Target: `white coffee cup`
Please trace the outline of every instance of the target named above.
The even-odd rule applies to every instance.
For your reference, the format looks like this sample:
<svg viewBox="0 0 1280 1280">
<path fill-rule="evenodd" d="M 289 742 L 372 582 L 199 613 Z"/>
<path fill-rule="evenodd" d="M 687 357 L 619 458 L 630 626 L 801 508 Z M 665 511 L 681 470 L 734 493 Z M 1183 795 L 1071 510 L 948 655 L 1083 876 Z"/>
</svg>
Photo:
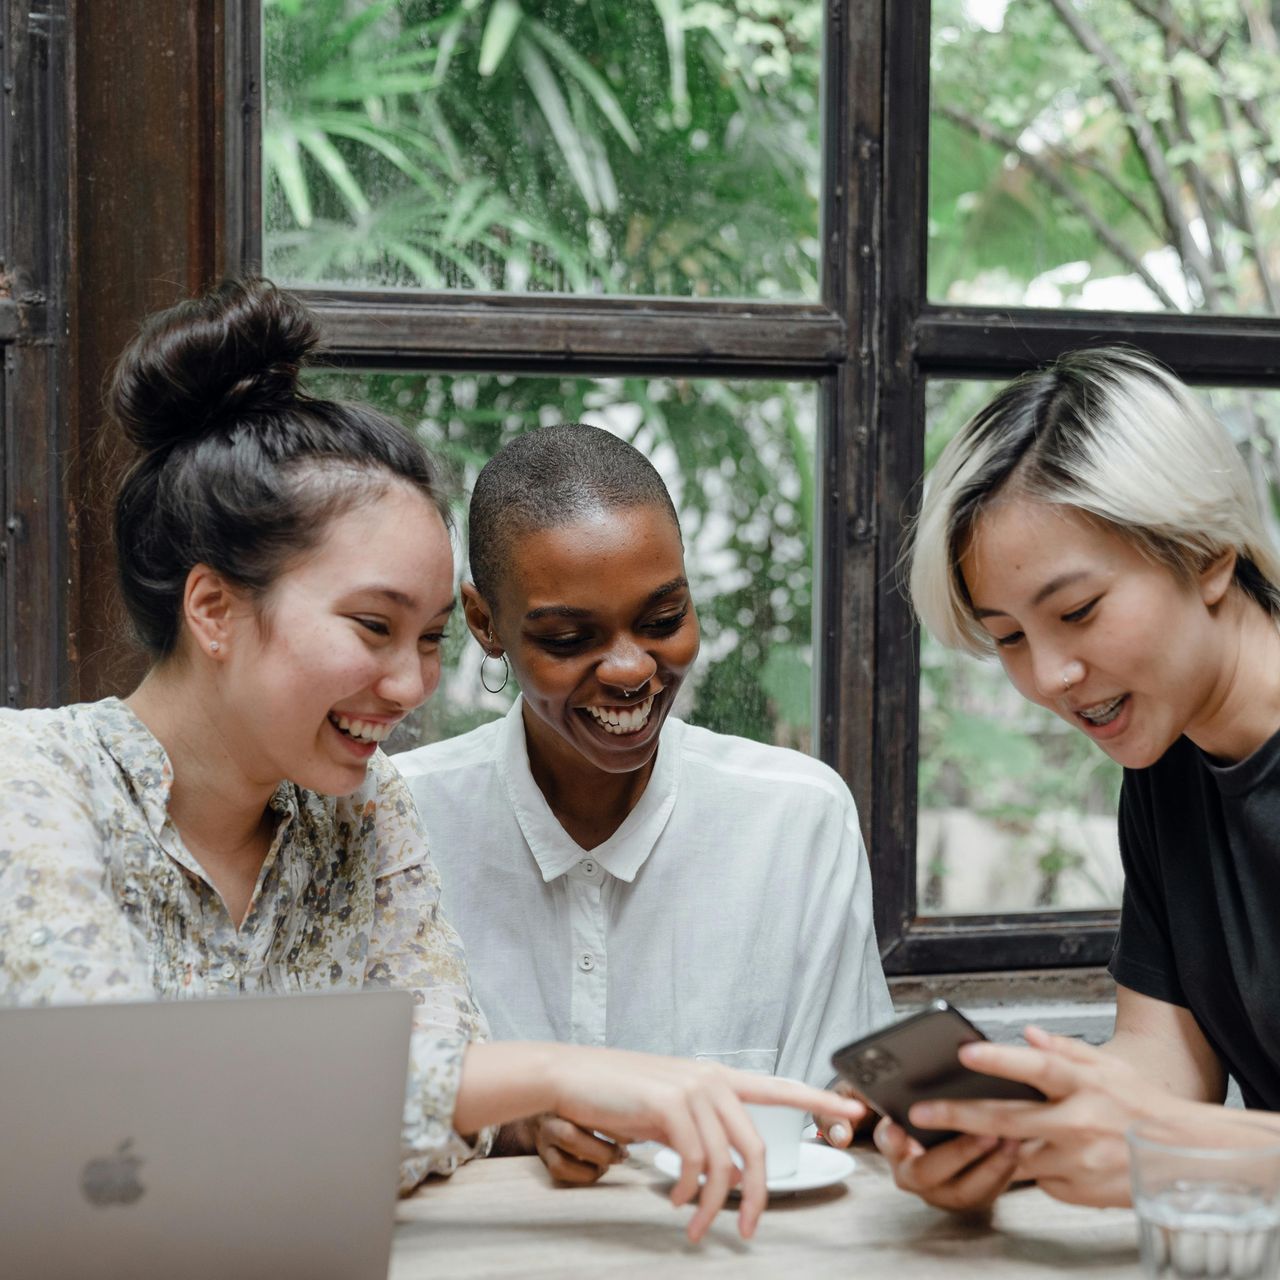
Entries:
<svg viewBox="0 0 1280 1280">
<path fill-rule="evenodd" d="M 796 1173 L 799 1166 L 801 1137 L 806 1119 L 805 1112 L 792 1107 L 744 1102 L 744 1107 L 766 1147 L 766 1179 L 771 1180 L 788 1177 Z M 760 1077 L 773 1077 L 773 1068 L 776 1061 L 776 1050 L 738 1050 L 723 1052 L 699 1052 L 695 1056 L 698 1061 L 712 1062 Z M 735 1163 L 742 1163 L 735 1151 Z M 793 1079 L 791 1083 L 804 1083 Z"/>
<path fill-rule="evenodd" d="M 749 1103 L 743 1105 L 766 1148 L 766 1178 L 771 1181 L 795 1175 L 799 1166 L 801 1139 L 806 1113 L 793 1107 Z"/>
</svg>

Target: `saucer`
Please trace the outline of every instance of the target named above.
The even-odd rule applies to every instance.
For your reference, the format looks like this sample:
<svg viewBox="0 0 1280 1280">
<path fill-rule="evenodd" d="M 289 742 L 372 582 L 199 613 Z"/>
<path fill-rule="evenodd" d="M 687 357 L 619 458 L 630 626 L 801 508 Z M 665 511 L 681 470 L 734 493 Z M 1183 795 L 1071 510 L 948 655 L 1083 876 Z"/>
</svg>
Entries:
<svg viewBox="0 0 1280 1280">
<path fill-rule="evenodd" d="M 771 1195 L 790 1194 L 818 1189 L 842 1181 L 855 1167 L 854 1157 L 847 1152 L 819 1143 L 801 1142 L 798 1169 L 790 1175 L 767 1179 L 767 1189 Z M 654 1153 L 652 1165 L 671 1180 L 678 1179 L 681 1169 L 681 1158 L 673 1149 L 663 1146 Z M 736 1187 L 730 1194 L 737 1194 Z"/>
</svg>

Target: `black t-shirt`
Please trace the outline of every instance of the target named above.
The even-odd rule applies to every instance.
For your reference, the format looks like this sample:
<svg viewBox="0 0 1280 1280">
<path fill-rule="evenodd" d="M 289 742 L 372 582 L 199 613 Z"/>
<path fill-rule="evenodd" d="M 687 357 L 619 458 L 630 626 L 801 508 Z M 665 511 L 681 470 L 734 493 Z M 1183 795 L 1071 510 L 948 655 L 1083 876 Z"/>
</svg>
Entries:
<svg viewBox="0 0 1280 1280">
<path fill-rule="evenodd" d="M 1109 970 L 1119 983 L 1149 997 L 1188 1008 L 1251 1107 L 1280 1110 L 1280 737 L 1278 733 L 1239 764 L 1217 767 L 1189 740 L 1181 737 L 1154 766 L 1124 773 L 1119 820 L 1120 844 L 1126 878 L 1120 929 Z"/>
</svg>

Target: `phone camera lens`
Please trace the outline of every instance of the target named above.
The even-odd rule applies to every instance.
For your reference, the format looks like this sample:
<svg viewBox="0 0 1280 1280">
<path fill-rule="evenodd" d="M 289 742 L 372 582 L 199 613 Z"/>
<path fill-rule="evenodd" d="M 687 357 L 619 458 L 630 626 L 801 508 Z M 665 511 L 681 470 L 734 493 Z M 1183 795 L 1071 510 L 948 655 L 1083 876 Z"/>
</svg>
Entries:
<svg viewBox="0 0 1280 1280">
<path fill-rule="evenodd" d="M 884 1049 L 873 1047 L 865 1050 L 860 1054 L 856 1062 L 857 1083 L 865 1087 L 872 1087 L 881 1080 L 896 1073 L 900 1067 L 896 1058 Z"/>
</svg>

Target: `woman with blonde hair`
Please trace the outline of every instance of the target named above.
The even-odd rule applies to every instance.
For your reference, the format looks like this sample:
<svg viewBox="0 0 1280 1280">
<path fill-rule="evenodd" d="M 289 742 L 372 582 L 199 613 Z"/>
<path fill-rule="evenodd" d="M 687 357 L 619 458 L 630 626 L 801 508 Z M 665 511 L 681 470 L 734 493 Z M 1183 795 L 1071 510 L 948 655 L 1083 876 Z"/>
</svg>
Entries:
<svg viewBox="0 0 1280 1280">
<path fill-rule="evenodd" d="M 1036 1178 L 1051 1195 L 1091 1204 L 1128 1202 L 1124 1130 L 1136 1119 L 1190 1112 L 1221 1103 L 1230 1074 L 1251 1109 L 1280 1110 L 1280 930 L 1274 861 L 1280 837 L 1280 571 L 1246 468 L 1225 429 L 1175 377 L 1137 350 L 1101 349 L 1072 353 L 1002 390 L 946 447 L 930 478 L 911 547 L 910 594 L 922 624 L 947 646 L 998 659 L 1020 694 L 1060 716 L 1125 768 L 1118 828 L 1126 878 L 1120 928 L 1110 967 L 1118 985 L 1115 1034 L 1102 1051 L 1029 1029 L 1030 1048 L 973 1045 L 961 1054 L 970 1067 L 1039 1085 L 1047 1103 L 928 1103 L 913 1109 L 913 1122 L 963 1133 L 925 1153 L 897 1126 L 883 1121 L 876 1136 L 901 1185 L 942 1206 L 961 1208 L 988 1204 L 1015 1176 Z"/>
</svg>

